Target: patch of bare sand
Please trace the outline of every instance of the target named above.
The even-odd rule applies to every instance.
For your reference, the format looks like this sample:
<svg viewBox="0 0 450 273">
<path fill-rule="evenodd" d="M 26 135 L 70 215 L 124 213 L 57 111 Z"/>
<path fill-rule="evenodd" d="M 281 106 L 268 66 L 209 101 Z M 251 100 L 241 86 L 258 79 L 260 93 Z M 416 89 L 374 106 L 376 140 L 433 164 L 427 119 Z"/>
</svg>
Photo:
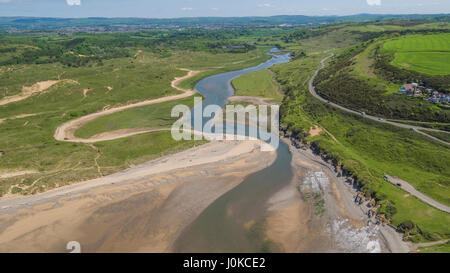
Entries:
<svg viewBox="0 0 450 273">
<path fill-rule="evenodd" d="M 143 51 L 142 50 L 138 50 L 135 54 L 134 56 L 135 58 L 139 56 Z"/>
<path fill-rule="evenodd" d="M 86 97 L 87 97 L 87 93 L 91 90 L 89 88 L 85 88 L 84 90 L 83 88 L 83 96 Z"/>
<path fill-rule="evenodd" d="M 31 96 L 37 93 L 41 93 L 45 91 L 60 82 L 63 82 L 60 80 L 50 80 L 48 81 L 44 81 L 36 83 L 33 85 L 29 87 L 24 86 L 22 89 L 22 93 L 21 94 L 5 97 L 4 98 L 0 100 L 0 106 L 15 102 L 17 102 L 26 99 Z M 73 83 L 77 83 L 76 81 L 70 80 L 63 80 L 64 82 Z"/>
<path fill-rule="evenodd" d="M 302 201 L 298 192 L 294 185 L 290 185 L 279 192 L 269 200 L 269 215 L 266 220 L 267 226 L 267 230 L 266 234 L 268 238 L 278 246 L 282 252 L 291 253 L 296 253 L 308 250 L 309 242 L 312 238 L 312 231 L 307 223 L 310 221 L 310 209 L 308 205 Z"/>
<path fill-rule="evenodd" d="M 312 137 L 318 136 L 318 135 L 322 134 L 323 130 L 321 127 L 317 126 L 310 128 L 309 135 Z"/>
<path fill-rule="evenodd" d="M 24 170 L 16 171 L 0 170 L 0 179 L 3 179 L 15 177 L 30 174 L 34 174 L 39 172 L 32 170 Z"/>
</svg>

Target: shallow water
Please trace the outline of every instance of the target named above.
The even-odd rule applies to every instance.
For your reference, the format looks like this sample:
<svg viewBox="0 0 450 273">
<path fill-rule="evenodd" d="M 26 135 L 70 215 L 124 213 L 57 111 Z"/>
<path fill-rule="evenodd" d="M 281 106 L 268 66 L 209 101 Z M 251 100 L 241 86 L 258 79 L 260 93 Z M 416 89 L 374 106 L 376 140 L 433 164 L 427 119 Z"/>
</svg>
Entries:
<svg viewBox="0 0 450 273">
<path fill-rule="evenodd" d="M 249 176 L 239 185 L 221 197 L 212 204 L 189 226 L 180 235 L 174 245 L 174 252 L 263 252 L 276 250 L 263 237 L 261 232 L 264 228 L 265 206 L 267 199 L 274 193 L 290 182 L 292 178 L 291 161 L 291 155 L 288 147 L 285 143 L 280 142 L 275 162 L 271 166 Z M 245 74 L 271 67 L 276 64 L 290 61 L 289 53 L 284 55 L 273 55 L 274 57 L 266 62 L 254 67 L 242 70 L 225 73 L 205 78 L 196 85 L 196 90 L 204 96 L 203 108 L 212 103 L 223 107 L 227 102 L 227 98 L 234 95 L 234 90 L 231 84 L 232 80 Z"/>
</svg>

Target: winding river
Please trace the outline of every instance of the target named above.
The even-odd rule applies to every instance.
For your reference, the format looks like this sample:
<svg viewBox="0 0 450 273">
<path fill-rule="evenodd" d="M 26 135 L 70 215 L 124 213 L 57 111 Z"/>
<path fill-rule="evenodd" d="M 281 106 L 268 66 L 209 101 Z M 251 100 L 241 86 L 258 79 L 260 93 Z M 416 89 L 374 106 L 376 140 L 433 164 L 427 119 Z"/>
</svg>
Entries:
<svg viewBox="0 0 450 273">
<path fill-rule="evenodd" d="M 174 245 L 174 252 L 255 252 L 272 251 L 269 243 L 265 241 L 261 231 L 264 229 L 265 208 L 266 202 L 269 197 L 291 181 L 292 177 L 292 172 L 290 164 L 291 156 L 288 146 L 280 141 L 276 160 L 271 166 L 249 176 L 240 184 L 214 202 L 189 226 L 180 235 Z M 289 54 L 277 55 L 278 49 L 272 49 L 268 54 L 274 56 L 269 60 L 257 66 L 241 70 L 216 75 L 203 79 L 196 85 L 195 89 L 204 96 L 203 108 L 212 104 L 223 106 L 227 104 L 227 99 L 235 94 L 231 84 L 232 80 L 246 74 L 271 67 L 274 65 L 291 61 Z"/>
</svg>

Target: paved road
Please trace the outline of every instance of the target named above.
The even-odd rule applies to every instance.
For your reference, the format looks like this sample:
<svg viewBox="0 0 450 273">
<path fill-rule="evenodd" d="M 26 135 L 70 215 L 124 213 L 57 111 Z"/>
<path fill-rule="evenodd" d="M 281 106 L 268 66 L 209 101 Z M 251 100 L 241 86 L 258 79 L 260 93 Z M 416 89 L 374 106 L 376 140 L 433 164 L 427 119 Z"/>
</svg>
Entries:
<svg viewBox="0 0 450 273">
<path fill-rule="evenodd" d="M 416 249 L 420 248 L 421 247 L 427 247 L 443 244 L 447 243 L 450 241 L 447 239 L 445 240 L 441 240 L 436 242 L 424 243 L 415 244 L 414 247 Z"/>
<path fill-rule="evenodd" d="M 427 137 L 444 144 L 450 145 L 450 143 L 430 135 L 419 130 L 436 132 L 450 133 L 445 131 L 415 126 L 394 122 L 383 119 L 382 118 L 369 115 L 366 114 L 362 115 L 362 113 L 344 107 L 338 104 L 332 102 L 322 97 L 316 93 L 314 85 L 314 81 L 318 74 L 325 66 L 325 62 L 330 58 L 334 56 L 334 54 L 332 54 L 321 61 L 321 67 L 315 73 L 311 79 L 309 85 L 309 90 L 312 95 L 316 98 L 334 107 L 350 113 L 363 116 L 365 118 L 373 120 L 378 122 L 392 125 L 397 127 L 409 129 L 415 131 L 415 132 Z"/>
<path fill-rule="evenodd" d="M 424 202 L 440 210 L 445 212 L 450 213 L 450 207 L 449 207 L 438 202 L 426 196 L 420 192 L 415 189 L 412 185 L 405 181 L 399 178 L 386 175 L 387 181 L 388 181 L 392 184 L 398 186 L 397 184 L 401 185 L 399 187 L 407 192 L 412 195 L 418 198 Z"/>
</svg>

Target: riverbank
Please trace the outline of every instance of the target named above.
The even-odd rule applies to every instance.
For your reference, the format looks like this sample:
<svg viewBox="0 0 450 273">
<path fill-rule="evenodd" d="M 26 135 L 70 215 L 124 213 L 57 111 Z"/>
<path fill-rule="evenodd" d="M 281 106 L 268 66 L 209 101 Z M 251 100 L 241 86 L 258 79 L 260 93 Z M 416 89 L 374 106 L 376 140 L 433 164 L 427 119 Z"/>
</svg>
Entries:
<svg viewBox="0 0 450 273">
<path fill-rule="evenodd" d="M 343 176 L 333 165 L 323 160 L 320 156 L 316 155 L 306 145 L 297 149 L 289 139 L 283 138 L 284 142 L 288 143 L 292 154 L 292 166 L 294 177 L 291 183 L 283 188 L 268 201 L 268 226 L 266 234 L 268 238 L 278 245 L 283 252 L 374 252 L 408 252 L 412 249 L 410 244 L 402 241 L 402 235 L 389 226 L 375 225 L 368 215 L 367 202 L 357 205 L 354 200 L 358 193 L 357 189 L 348 178 Z"/>
</svg>

